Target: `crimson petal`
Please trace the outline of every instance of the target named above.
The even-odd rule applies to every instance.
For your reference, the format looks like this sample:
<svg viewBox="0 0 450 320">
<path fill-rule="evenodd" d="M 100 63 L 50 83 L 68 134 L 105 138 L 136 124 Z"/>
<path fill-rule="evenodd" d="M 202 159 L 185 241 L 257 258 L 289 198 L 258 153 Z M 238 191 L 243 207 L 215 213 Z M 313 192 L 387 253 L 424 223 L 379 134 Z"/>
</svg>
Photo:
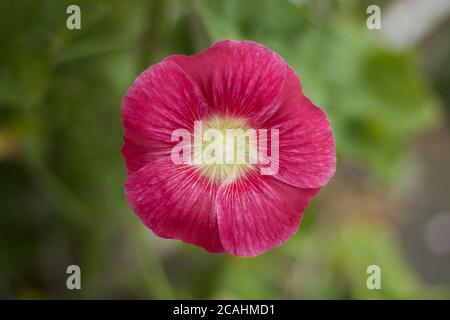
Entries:
<svg viewBox="0 0 450 320">
<path fill-rule="evenodd" d="M 122 151 L 124 155 L 128 172 L 133 173 L 152 159 L 168 155 L 176 143 L 171 141 L 172 132 L 176 129 L 186 129 L 192 132 L 194 121 L 203 119 L 208 113 L 209 109 L 197 88 L 178 65 L 169 61 L 165 61 L 149 68 L 138 76 L 130 88 L 122 104 L 122 120 L 124 129 L 125 143 Z"/>
<path fill-rule="evenodd" d="M 199 87 L 206 100 L 215 113 L 219 115 L 248 119 L 255 118 L 264 118 L 276 112 L 272 103 L 280 92 L 286 75 L 286 64 L 280 56 L 265 47 L 250 41 L 241 41 L 226 40 L 218 42 L 208 49 L 193 56 L 174 55 L 166 59 L 180 65 Z"/>
<path fill-rule="evenodd" d="M 272 176 L 262 176 L 254 172 L 243 178 L 219 187 L 217 198 L 217 215 L 221 242 L 226 251 L 239 256 L 254 256 L 280 245 L 295 233 L 298 228 L 304 210 L 314 195 L 318 192 L 320 188 L 306 189 L 296 188 L 280 181 Z"/>
<path fill-rule="evenodd" d="M 275 177 L 291 185 L 303 188 L 314 188 L 324 186 L 334 174 L 336 166 L 336 149 L 332 130 L 328 119 L 323 110 L 317 107 L 302 93 L 300 81 L 293 70 L 289 68 L 283 89 L 277 99 L 276 104 L 279 105 L 277 113 L 258 124 L 264 128 L 279 128 L 279 167 Z M 269 147 L 271 143 L 269 135 L 268 143 Z"/>
<path fill-rule="evenodd" d="M 125 185 L 127 198 L 133 210 L 138 214 L 142 221 L 160 237 L 177 239 L 200 246 L 210 252 L 223 252 L 224 250 L 220 242 L 215 209 L 215 201 L 218 188 L 218 184 L 200 174 L 194 167 L 187 165 L 174 165 L 169 157 L 165 157 L 147 165 L 128 177 Z"/>
</svg>

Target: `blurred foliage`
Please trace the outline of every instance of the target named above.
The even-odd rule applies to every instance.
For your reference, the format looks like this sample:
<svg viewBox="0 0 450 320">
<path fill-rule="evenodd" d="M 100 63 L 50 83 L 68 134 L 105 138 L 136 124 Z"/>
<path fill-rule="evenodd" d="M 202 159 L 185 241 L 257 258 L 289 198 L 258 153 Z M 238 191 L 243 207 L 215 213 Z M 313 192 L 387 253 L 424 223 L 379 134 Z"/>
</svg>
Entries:
<svg viewBox="0 0 450 320">
<path fill-rule="evenodd" d="M 179 0 L 155 1 L 76 1 L 82 11 L 82 30 L 66 29 L 66 7 L 74 1 L 46 0 L 1 0 L 0 5 L 0 170 L 0 297 L 31 298 L 77 297 L 142 298 L 385 298 L 440 297 L 441 293 L 426 290 L 403 259 L 387 224 L 378 226 L 362 225 L 350 222 L 309 229 L 319 205 L 311 207 L 300 232 L 283 247 L 253 259 L 241 259 L 223 255 L 210 255 L 197 248 L 171 241 L 158 241 L 138 220 L 128 207 L 123 195 L 124 165 L 120 153 L 122 138 L 120 119 L 120 105 L 127 88 L 140 71 L 168 55 L 178 53 L 192 54 L 223 38 L 255 40 L 278 52 L 297 72 L 302 81 L 305 93 L 328 113 L 336 136 L 339 162 L 356 166 L 373 181 L 389 184 L 398 170 L 410 140 L 423 129 L 429 127 L 437 117 L 436 99 L 419 72 L 415 52 L 393 52 L 365 27 L 365 7 L 358 1 L 283 1 L 265 0 L 185 1 Z M 387 271 L 382 292 L 370 292 L 365 286 L 366 266 L 375 263 Z M 65 289 L 66 266 L 76 263 L 82 267 L 83 290 L 73 293 Z"/>
<path fill-rule="evenodd" d="M 326 110 L 332 122 L 340 158 L 347 158 L 369 170 L 378 178 L 383 180 L 392 178 L 405 150 L 405 142 L 419 130 L 429 125 L 436 115 L 435 102 L 428 87 L 419 76 L 414 56 L 411 52 L 401 53 L 394 53 L 374 39 L 373 33 L 365 27 L 365 11 L 363 5 L 356 10 L 354 1 L 335 1 L 331 3 L 323 1 L 312 1 L 304 6 L 295 5 L 295 1 L 281 1 L 264 0 L 260 1 L 200 1 L 196 3 L 204 23 L 213 41 L 224 38 L 250 39 L 263 43 L 280 53 L 297 72 L 302 81 L 305 93 L 317 104 Z"/>
</svg>

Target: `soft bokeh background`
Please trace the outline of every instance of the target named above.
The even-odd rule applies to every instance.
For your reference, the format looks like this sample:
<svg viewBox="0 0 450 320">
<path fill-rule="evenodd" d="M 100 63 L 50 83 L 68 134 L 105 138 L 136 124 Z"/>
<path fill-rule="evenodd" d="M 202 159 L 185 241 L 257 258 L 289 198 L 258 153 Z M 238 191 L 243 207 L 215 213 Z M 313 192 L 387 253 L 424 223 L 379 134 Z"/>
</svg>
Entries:
<svg viewBox="0 0 450 320">
<path fill-rule="evenodd" d="M 447 0 L 366 1 L 350 0 L 320 0 L 124 1 L 1 0 L 0 5 L 0 298 L 194 298 L 354 299 L 443 298 L 450 297 L 450 39 L 450 14 Z M 123 187 L 125 172 L 120 150 L 122 143 L 120 103 L 129 85 L 142 70 L 173 53 L 193 54 L 222 38 L 255 40 L 278 52 L 294 67 L 302 80 L 305 93 L 328 113 L 335 133 L 338 153 L 338 167 L 336 175 L 309 207 L 299 232 L 283 246 L 255 258 L 238 258 L 227 255 L 211 255 L 199 248 L 176 241 L 159 239 L 143 225 L 127 205 Z M 66 287 L 66 267 L 71 264 L 80 265 L 82 272 L 82 290 L 69 291 Z M 383 30 L 369 31 L 366 26 L 367 5 L 381 5 Z M 383 289 L 370 291 L 366 286 L 366 267 L 374 264 L 381 267 Z M 66 9 L 70 3 L 81 6 L 82 30 L 67 30 Z"/>
</svg>

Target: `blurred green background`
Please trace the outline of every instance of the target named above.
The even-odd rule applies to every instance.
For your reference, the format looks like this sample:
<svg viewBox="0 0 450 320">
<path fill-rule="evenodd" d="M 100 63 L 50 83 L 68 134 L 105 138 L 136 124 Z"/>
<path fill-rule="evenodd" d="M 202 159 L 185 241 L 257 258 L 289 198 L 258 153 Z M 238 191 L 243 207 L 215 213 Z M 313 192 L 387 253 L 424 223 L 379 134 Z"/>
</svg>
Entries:
<svg viewBox="0 0 450 320">
<path fill-rule="evenodd" d="M 450 106 L 450 13 L 440 8 L 440 16 L 423 22 L 411 16 L 406 20 L 396 16 L 395 5 L 404 6 L 403 13 L 418 6 L 419 1 L 297 0 L 217 0 L 117 1 L 1 0 L 0 5 L 0 298 L 28 299 L 33 298 L 138 298 L 149 299 L 172 298 L 369 299 L 450 298 L 450 130 L 448 122 Z M 336 138 L 338 157 L 337 173 L 309 207 L 299 232 L 283 246 L 255 258 L 239 258 L 227 255 L 211 255 L 199 248 L 176 241 L 158 239 L 129 208 L 124 196 L 125 167 L 120 151 L 123 142 L 120 115 L 121 100 L 134 78 L 148 66 L 174 53 L 193 54 L 224 38 L 254 40 L 275 50 L 296 70 L 302 81 L 305 93 L 329 115 Z M 82 273 L 82 291 L 66 289 L 66 267 L 72 264 L 80 265 Z M 366 7 L 373 3 L 380 5 L 383 30 L 368 31 Z M 381 290 L 369 290 L 366 286 L 368 265 L 379 265 L 382 273 Z M 66 8 L 71 3 L 81 7 L 81 30 L 68 30 Z M 430 25 L 420 36 L 405 44 L 397 39 L 408 39 L 408 22 L 416 22 L 418 29 Z"/>
</svg>

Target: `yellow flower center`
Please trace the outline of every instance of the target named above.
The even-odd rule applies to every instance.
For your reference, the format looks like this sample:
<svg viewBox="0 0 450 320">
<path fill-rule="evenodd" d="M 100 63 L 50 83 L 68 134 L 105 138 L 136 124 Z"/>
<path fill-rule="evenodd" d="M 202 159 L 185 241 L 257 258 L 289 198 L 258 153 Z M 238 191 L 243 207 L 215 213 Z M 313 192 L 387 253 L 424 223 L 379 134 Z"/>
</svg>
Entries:
<svg viewBox="0 0 450 320">
<path fill-rule="evenodd" d="M 200 123 L 196 123 L 194 130 L 194 163 L 200 168 L 202 172 L 213 180 L 217 180 L 224 183 L 228 183 L 241 176 L 254 167 L 257 157 L 257 138 L 256 131 L 247 127 L 246 122 L 242 119 L 216 116 Z"/>
</svg>

